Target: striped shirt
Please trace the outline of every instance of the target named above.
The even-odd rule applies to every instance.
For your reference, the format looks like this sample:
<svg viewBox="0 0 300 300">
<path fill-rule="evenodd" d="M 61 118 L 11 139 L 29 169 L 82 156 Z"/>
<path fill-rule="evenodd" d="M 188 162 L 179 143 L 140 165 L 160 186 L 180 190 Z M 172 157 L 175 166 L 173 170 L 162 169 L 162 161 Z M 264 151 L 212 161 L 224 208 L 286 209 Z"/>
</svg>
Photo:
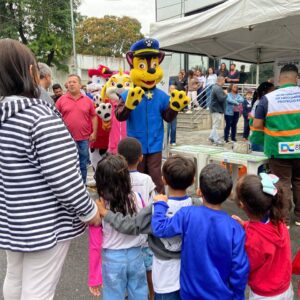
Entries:
<svg viewBox="0 0 300 300">
<path fill-rule="evenodd" d="M 77 149 L 71 136 L 63 123 L 57 109 L 42 100 L 13 96 L 7 97 L 0 101 L 0 248 L 5 249 L 24 252 L 37 251 L 53 247 L 58 242 L 73 238 L 84 232 L 85 228 L 84 222 L 89 221 L 96 214 L 97 210 L 95 203 L 91 200 L 83 184 L 79 168 Z"/>
</svg>

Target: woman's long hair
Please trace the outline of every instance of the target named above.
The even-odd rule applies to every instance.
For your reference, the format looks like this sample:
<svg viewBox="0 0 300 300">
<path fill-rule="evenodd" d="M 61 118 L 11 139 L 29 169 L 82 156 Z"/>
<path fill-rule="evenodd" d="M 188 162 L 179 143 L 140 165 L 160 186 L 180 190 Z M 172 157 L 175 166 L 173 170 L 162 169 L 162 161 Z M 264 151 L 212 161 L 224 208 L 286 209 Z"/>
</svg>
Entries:
<svg viewBox="0 0 300 300">
<path fill-rule="evenodd" d="M 0 99 L 9 96 L 17 95 L 18 96 L 23 96 L 31 98 L 38 98 L 40 94 L 38 86 L 39 82 L 38 68 L 35 57 L 30 50 L 26 46 L 15 40 L 9 39 L 0 40 Z"/>
<path fill-rule="evenodd" d="M 253 95 L 252 104 L 252 108 L 257 99 L 259 99 L 268 93 L 274 88 L 274 84 L 269 82 L 264 82 L 259 85 L 259 86 L 255 91 Z"/>
<path fill-rule="evenodd" d="M 100 197 L 102 197 L 109 205 L 111 212 L 121 212 L 124 216 L 128 214 L 133 215 L 137 211 L 135 203 L 133 199 L 133 195 L 131 189 L 131 181 L 127 163 L 124 157 L 117 155 L 108 155 L 98 163 L 95 176 L 97 191 Z"/>
</svg>

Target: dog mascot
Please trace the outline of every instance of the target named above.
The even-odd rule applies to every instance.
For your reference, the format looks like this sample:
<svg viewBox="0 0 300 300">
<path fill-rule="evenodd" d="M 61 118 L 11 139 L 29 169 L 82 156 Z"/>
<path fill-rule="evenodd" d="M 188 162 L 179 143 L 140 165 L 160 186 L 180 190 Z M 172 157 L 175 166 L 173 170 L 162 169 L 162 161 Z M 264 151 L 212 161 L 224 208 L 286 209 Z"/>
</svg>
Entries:
<svg viewBox="0 0 300 300">
<path fill-rule="evenodd" d="M 89 69 L 88 72 L 89 77 L 91 77 L 91 82 L 87 86 L 88 93 L 87 94 L 94 102 L 96 111 L 97 113 L 97 106 L 99 106 L 101 98 L 100 96 L 102 88 L 106 83 L 108 79 L 112 76 L 113 72 L 107 67 L 103 65 L 99 65 L 98 69 Z M 101 118 L 99 116 L 98 121 L 98 125 L 96 141 L 91 143 L 90 144 L 90 159 L 94 170 L 96 170 L 97 164 L 103 155 L 107 152 L 109 140 L 109 132 L 103 129 L 103 123 Z M 94 186 L 94 181 L 88 182 L 88 186 Z"/>
<path fill-rule="evenodd" d="M 190 101 L 185 92 L 176 90 L 171 93 L 171 97 L 155 86 L 163 79 L 163 71 L 160 65 L 164 58 L 165 53 L 159 50 L 159 42 L 154 39 L 147 38 L 138 41 L 131 46 L 130 50 L 126 55 L 126 57 L 131 69 L 130 76 L 135 86 L 122 94 L 117 108 L 115 112 L 116 118 L 120 121 L 127 120 L 127 132 L 128 136 L 138 139 L 142 145 L 143 156 L 143 160 L 139 167 L 139 171 L 149 174 L 156 185 L 156 189 L 160 193 L 164 192 L 164 188 L 161 176 L 161 169 L 164 129 L 163 120 L 170 122 L 176 117 L 178 112 L 182 110 Z"/>
<path fill-rule="evenodd" d="M 112 154 L 116 154 L 118 145 L 121 139 L 125 138 L 127 135 L 126 126 L 126 122 L 121 122 L 116 119 L 115 112 L 116 108 L 118 104 L 120 94 L 127 90 L 133 87 L 131 79 L 129 75 L 120 70 L 118 73 L 112 75 L 104 86 L 101 91 L 101 102 L 96 109 L 97 114 L 99 115 L 103 122 L 103 125 L 105 129 L 109 130 L 109 137 L 108 152 Z"/>
</svg>

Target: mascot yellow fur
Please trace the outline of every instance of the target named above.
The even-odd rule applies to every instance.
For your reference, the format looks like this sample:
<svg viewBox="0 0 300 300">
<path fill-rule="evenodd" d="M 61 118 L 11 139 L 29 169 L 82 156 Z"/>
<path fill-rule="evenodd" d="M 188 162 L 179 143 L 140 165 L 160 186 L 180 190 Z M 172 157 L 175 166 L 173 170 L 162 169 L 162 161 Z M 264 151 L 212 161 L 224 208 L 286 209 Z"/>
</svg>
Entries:
<svg viewBox="0 0 300 300">
<path fill-rule="evenodd" d="M 130 50 L 126 55 L 126 57 L 131 69 L 130 76 L 135 86 L 122 94 L 117 108 L 115 112 L 116 118 L 120 121 L 127 120 L 127 132 L 128 136 L 133 137 L 139 140 L 142 146 L 143 160 L 139 167 L 139 171 L 150 174 L 156 186 L 158 192 L 163 192 L 164 188 L 161 176 L 161 168 L 164 128 L 163 121 L 171 122 L 177 115 L 190 101 L 185 92 L 176 90 L 171 93 L 171 97 L 155 86 L 163 79 L 163 71 L 159 64 L 164 60 L 165 53 L 159 50 L 159 45 L 158 40 L 147 38 L 136 42 L 132 45 Z"/>
<path fill-rule="evenodd" d="M 126 122 L 121 122 L 117 120 L 114 113 L 117 106 L 120 94 L 134 86 L 129 75 L 121 70 L 117 73 L 112 75 L 101 90 L 101 102 L 96 110 L 97 113 L 103 121 L 103 128 L 110 131 L 109 135 L 109 139 L 108 152 L 113 154 L 117 154 L 117 148 L 119 141 L 127 136 L 126 126 Z"/>
</svg>

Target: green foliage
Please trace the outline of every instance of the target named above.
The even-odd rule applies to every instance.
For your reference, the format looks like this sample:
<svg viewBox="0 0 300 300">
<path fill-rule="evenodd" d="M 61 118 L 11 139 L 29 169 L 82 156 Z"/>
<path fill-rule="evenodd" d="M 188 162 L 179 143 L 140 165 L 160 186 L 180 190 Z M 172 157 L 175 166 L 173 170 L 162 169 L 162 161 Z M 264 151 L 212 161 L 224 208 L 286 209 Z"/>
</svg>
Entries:
<svg viewBox="0 0 300 300">
<path fill-rule="evenodd" d="M 269 79 L 274 77 L 274 69 L 273 71 L 274 64 L 272 63 L 263 63 L 265 64 L 260 64 L 259 69 L 259 83 L 261 83 L 269 80 Z M 248 74 L 248 78 L 247 82 L 250 83 L 255 83 L 256 77 L 256 64 L 252 64 L 250 67 L 250 71 Z"/>
<path fill-rule="evenodd" d="M 72 47 L 70 3 L 66 0 L 0 0 L 0 38 L 8 38 L 17 39 L 28 46 L 35 54 L 38 61 L 44 62 L 50 65 L 54 64 L 59 68 L 67 68 L 62 62 L 71 55 Z M 80 0 L 75 0 L 74 9 L 77 9 Z"/>
<path fill-rule="evenodd" d="M 78 25 L 76 31 L 77 52 L 82 54 L 102 56 L 110 56 L 119 57 L 126 53 L 134 42 L 144 37 L 143 36 L 140 31 L 141 29 L 141 25 L 139 21 L 135 19 L 126 16 L 122 17 L 110 16 L 105 16 L 102 18 L 87 18 L 82 20 Z"/>
</svg>

